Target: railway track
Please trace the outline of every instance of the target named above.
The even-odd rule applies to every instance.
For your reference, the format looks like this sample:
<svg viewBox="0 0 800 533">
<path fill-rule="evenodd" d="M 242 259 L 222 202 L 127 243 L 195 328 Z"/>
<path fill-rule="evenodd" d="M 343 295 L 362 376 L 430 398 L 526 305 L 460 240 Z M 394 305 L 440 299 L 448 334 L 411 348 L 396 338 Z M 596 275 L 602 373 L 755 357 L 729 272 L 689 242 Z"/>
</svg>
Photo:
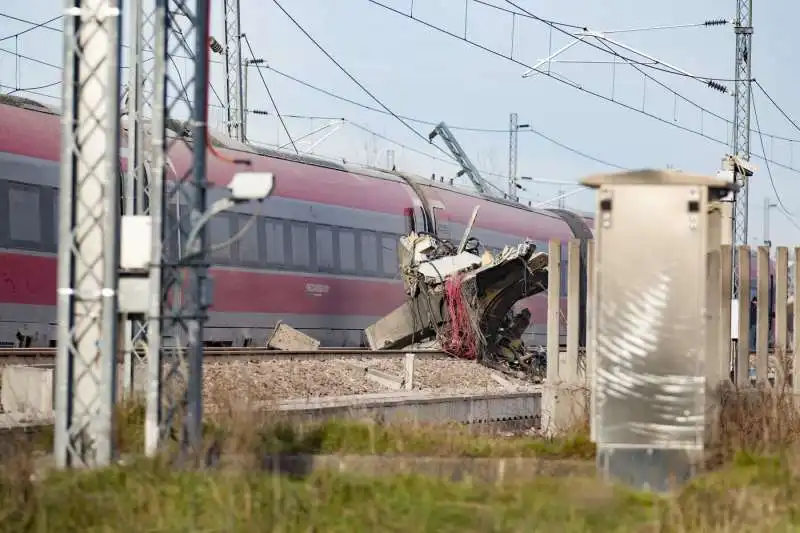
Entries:
<svg viewBox="0 0 800 533">
<path fill-rule="evenodd" d="M 396 357 L 409 353 L 425 357 L 446 357 L 445 353 L 441 351 L 429 350 L 387 350 L 375 351 L 364 349 L 354 349 L 332 348 L 313 351 L 279 351 L 258 347 L 237 347 L 233 348 L 205 348 L 204 353 L 204 360 L 211 362 L 251 361 L 284 360 L 323 360 L 358 357 L 380 358 L 385 357 Z M 0 365 L 7 364 L 46 365 L 55 364 L 56 348 L 0 348 Z"/>
</svg>

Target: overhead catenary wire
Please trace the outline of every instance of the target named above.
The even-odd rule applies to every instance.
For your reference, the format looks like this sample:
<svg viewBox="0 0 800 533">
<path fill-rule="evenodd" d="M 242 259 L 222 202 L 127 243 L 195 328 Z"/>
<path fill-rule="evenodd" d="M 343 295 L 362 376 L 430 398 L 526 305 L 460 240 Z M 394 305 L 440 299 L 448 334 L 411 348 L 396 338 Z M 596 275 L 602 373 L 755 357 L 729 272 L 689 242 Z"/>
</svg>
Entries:
<svg viewBox="0 0 800 533">
<path fill-rule="evenodd" d="M 497 5 L 479 0 L 472 0 L 477 3 L 511 14 L 543 23 L 560 32 L 575 39 L 579 37 L 563 28 L 568 28 L 585 32 L 592 32 L 591 28 L 585 25 L 560 22 L 539 16 L 508 0 L 504 0 L 509 4 L 515 7 L 518 11 L 507 9 Z M 714 82 L 723 81 L 733 82 L 733 79 L 720 77 L 698 76 L 679 71 L 658 60 L 645 62 L 640 61 L 621 54 L 615 50 L 605 51 L 627 63 L 636 64 L 667 73 L 686 77 L 700 81 L 714 89 L 725 93 L 725 88 Z M 671 29 L 691 27 L 707 27 L 723 25 L 729 23 L 724 18 L 714 20 L 708 20 L 701 23 L 678 25 L 620 29 L 600 32 L 595 32 L 603 35 L 662 29 Z M 590 41 L 581 41 L 585 44 L 602 51 L 596 44 Z"/>
<path fill-rule="evenodd" d="M 780 209 L 789 222 L 797 229 L 800 230 L 800 226 L 795 219 L 793 213 L 787 208 L 782 199 L 780 194 L 777 189 L 769 163 L 765 163 L 765 167 L 767 172 L 771 187 L 776 197 L 777 202 Z M 753 101 L 752 107 L 754 118 L 758 128 L 759 120 L 757 107 Z M 765 145 L 763 136 L 759 135 L 760 143 L 763 151 L 765 151 Z"/>
<path fill-rule="evenodd" d="M 9 96 L 15 93 L 20 92 L 30 92 L 44 89 L 57 86 L 61 84 L 63 80 L 57 80 L 49 83 L 37 86 L 29 87 L 21 87 L 15 88 L 10 86 L 2 85 L 3 88 L 14 89 L 5 94 L 3 95 Z"/>
<path fill-rule="evenodd" d="M 709 87 L 721 92 L 727 92 L 728 89 L 718 83 L 724 81 L 731 82 L 735 81 L 734 79 L 721 77 L 693 75 L 679 70 L 672 66 L 652 58 L 648 58 L 655 61 L 659 64 L 657 65 L 638 61 L 620 53 L 615 50 L 606 49 L 591 41 L 585 40 L 580 40 L 585 44 L 602 52 L 617 57 L 627 63 L 637 63 L 647 68 L 696 80 L 703 83 Z M 520 6 L 512 0 L 505 0 L 505 2 L 526 14 L 532 19 L 540 22 L 573 39 L 579 39 L 581 36 L 564 29 L 561 25 L 555 23 L 547 19 L 543 18 Z M 590 32 L 590 28 L 581 26 L 583 32 Z M 635 51 L 633 52 L 641 56 L 641 53 Z M 599 33 L 595 31 L 595 36 Z"/>
<path fill-rule="evenodd" d="M 12 39 L 15 39 L 23 35 L 40 28 L 45 28 L 52 29 L 46 26 L 53 22 L 62 18 L 63 16 L 59 15 L 46 21 L 38 23 L 34 23 L 30 21 L 25 21 L 21 19 L 17 20 L 26 23 L 34 25 L 19 32 L 12 34 L 0 37 L 0 42 Z"/>
<path fill-rule="evenodd" d="M 415 135 L 428 143 L 429 139 L 418 131 L 406 121 L 395 113 L 359 81 L 338 61 L 290 14 L 281 4 L 278 0 L 273 0 L 273 2 L 308 39 L 355 84 L 387 112 L 390 114 Z M 453 157 L 451 154 L 439 146 L 434 144 L 437 149 L 449 157 Z"/>
<path fill-rule="evenodd" d="M 530 66 L 516 59 L 459 36 L 432 24 L 374 0 L 367 0 L 374 4 L 388 10 L 411 19 L 426 26 L 431 29 L 444 33 L 498 56 L 516 63 L 523 67 L 530 68 Z M 696 134 L 702 134 L 695 130 L 691 130 L 669 121 L 661 117 L 656 116 L 624 103 L 586 89 L 576 83 L 561 76 L 554 72 L 544 73 L 545 74 L 584 92 L 628 109 Z M 666 90 L 682 101 L 695 108 L 703 114 L 708 115 L 732 125 L 731 120 L 705 107 L 682 95 L 649 75 L 644 74 L 649 79 L 656 82 Z M 508 129 L 473 128 L 461 126 L 448 126 L 454 130 L 495 132 L 508 134 Z M 783 141 L 791 143 L 800 143 L 800 138 L 791 138 L 767 132 L 759 131 L 755 133 L 762 134 L 774 140 Z M 61 67 L 8 50 L 0 48 L 0 52 L 8 53 L 38 63 L 55 68 Z M 36 25 L 33 21 L 0 12 L 0 17 L 6 18 L 27 24 Z M 576 29 L 585 29 L 582 26 L 544 19 L 551 23 Z M 305 85 L 303 81 L 271 68 L 275 72 Z M 192 57 L 173 54 L 171 58 L 178 59 L 192 60 Z M 40 28 L 61 33 L 61 29 L 44 25 Z M 224 110 L 224 106 L 216 90 L 212 87 L 214 94 Z M 514 11 L 483 2 L 487 5 L 493 6 L 510 13 Z M 371 107 L 350 100 L 351 103 L 367 108 Z M 210 63 L 223 64 L 222 61 L 211 59 Z M 632 63 L 644 66 L 647 62 L 640 62 L 632 61 Z M 344 97 L 328 94 L 336 98 L 347 101 Z M 718 142 L 726 142 L 713 139 L 709 139 Z M 477 3 L 481 0 L 470 0 Z M 403 119 L 411 120 L 401 115 Z M 322 90 L 315 87 L 310 87 L 318 90 Z M 129 47 L 123 43 L 124 48 Z"/>
<path fill-rule="evenodd" d="M 265 67 L 280 76 L 333 98 L 370 111 L 382 114 L 391 115 L 385 110 L 344 97 L 287 74 L 267 64 Z M 529 127 L 519 132 L 536 135 L 551 143 L 579 156 L 592 161 L 614 168 L 625 170 L 627 167 L 612 163 L 573 147 L 529 126 Z M 448 127 L 452 130 L 480 133 L 496 133 L 508 135 L 509 128 L 486 128 L 452 125 L 448 123 Z M 435 127 L 439 122 L 403 115 L 396 115 L 408 121 Z"/>
<path fill-rule="evenodd" d="M 708 134 L 703 131 L 692 128 L 668 119 L 592 90 L 586 88 L 581 85 L 546 71 L 537 71 L 542 75 L 553 79 L 578 91 L 642 115 L 687 133 L 691 133 L 726 147 L 730 144 L 725 140 L 720 139 Z M 509 56 L 504 53 L 466 38 L 446 29 L 416 17 L 376 0 L 365 0 L 392 13 L 402 16 L 433 30 L 463 42 L 490 54 L 529 69 L 533 67 L 532 66 L 515 57 Z M 800 169 L 771 159 L 764 154 L 758 154 L 754 153 L 753 156 L 790 171 L 800 173 Z M 793 143 L 799 143 L 800 139 L 783 137 L 777 135 L 764 133 L 767 136 Z M 690 103 L 702 112 L 712 113 L 693 101 L 689 100 Z M 730 125 L 730 120 L 726 120 Z"/>
<path fill-rule="evenodd" d="M 602 31 L 607 34 L 652 31 L 693 28 L 705 27 L 706 28 L 728 24 L 730 21 L 723 19 L 710 19 L 702 22 L 670 25 L 660 25 L 641 27 L 636 27 L 607 30 Z M 523 12 L 516 11 L 482 0 L 471 0 L 474 2 L 510 14 L 526 18 L 534 18 Z M 551 19 L 546 19 L 551 23 L 559 26 L 583 30 L 587 29 L 585 26 L 555 21 Z"/>
<path fill-rule="evenodd" d="M 795 120 L 791 118 L 788 114 L 773 98 L 760 83 L 757 79 L 753 79 L 752 81 L 772 104 L 783 116 L 794 128 L 800 131 L 800 126 Z"/>
<path fill-rule="evenodd" d="M 256 62 L 257 58 L 250 43 L 249 39 L 246 34 L 242 34 L 242 38 L 247 46 L 253 62 L 253 64 L 257 71 L 274 110 L 279 119 L 284 130 L 296 154 L 300 154 L 294 140 L 282 116 L 281 115 L 271 91 L 262 71 L 260 62 Z"/>
<path fill-rule="evenodd" d="M 315 90 L 324 92 L 330 96 L 373 111 L 389 114 L 396 117 L 401 117 L 404 119 L 421 123 L 433 124 L 433 122 L 421 120 L 394 114 L 391 110 L 387 111 L 363 104 L 340 96 L 283 73 L 271 67 L 267 67 L 275 72 L 296 82 L 301 83 Z M 531 130 L 530 133 L 537 135 L 553 143 L 582 157 L 616 168 L 625 168 L 620 166 L 595 157 L 573 148 L 550 137 L 538 131 Z M 689 132 L 700 135 L 713 141 L 722 144 L 727 144 L 725 142 L 700 132 L 667 121 L 660 117 L 654 116 L 650 113 L 644 112 L 645 115 L 655 118 L 663 122 L 671 124 Z M 42 28 L 59 32 L 62 30 L 46 26 L 47 23 L 56 20 L 61 17 L 56 17 L 44 23 L 37 24 L 27 20 L 1 13 L 1 16 L 22 22 L 34 25 L 36 27 L 30 29 Z M 460 126 L 451 126 L 451 129 L 459 129 L 467 131 L 495 132 L 499 133 L 502 132 L 507 134 L 508 129 L 475 128 Z M 702 111 L 710 115 L 730 123 L 730 121 L 711 111 L 680 95 L 679 96 Z M 754 154 L 754 156 L 791 171 L 798 172 L 798 169 L 766 158 L 766 154 Z M 790 142 L 800 142 L 800 140 L 762 132 L 759 127 L 757 133 L 771 137 L 771 138 Z M 58 81 L 45 86 L 39 87 L 20 88 L 19 92 L 31 92 L 38 88 L 42 88 L 57 85 Z M 546 19 L 542 19 L 547 23 L 558 24 L 566 27 L 583 28 L 582 26 L 576 25 L 571 25 Z M 583 88 L 572 82 L 564 82 L 581 90 L 602 98 L 603 96 Z M 419 19 L 414 18 L 415 21 L 422 23 L 437 30 L 442 31 L 441 29 L 428 23 Z M 779 110 L 783 111 L 766 92 L 759 83 L 759 87 Z M 36 58 L 25 58 L 36 61 L 49 66 L 57 67 L 51 64 L 34 59 Z M 622 103 L 623 106 L 638 112 L 642 113 L 642 111 Z M 656 80 L 664 88 L 671 91 L 671 88 Z M 217 100 L 221 102 L 219 96 L 212 87 Z M 784 114 L 796 128 L 798 126 L 784 113 Z M 373 3 L 381 5 L 380 2 L 376 2 L 369 0 Z M 388 6 L 381 6 L 395 11 L 393 8 L 388 8 Z M 453 35 L 453 36 L 464 40 L 466 39 Z M 2 51 L 11 53 L 10 51 L 0 49 Z M 621 104 L 617 100 L 613 103 Z M 496 54 L 493 50 L 487 50 Z M 48 97 L 52 97 L 49 95 L 42 95 Z M 398 13 L 405 15 L 403 12 Z M 225 106 L 218 106 L 223 108 Z"/>
</svg>

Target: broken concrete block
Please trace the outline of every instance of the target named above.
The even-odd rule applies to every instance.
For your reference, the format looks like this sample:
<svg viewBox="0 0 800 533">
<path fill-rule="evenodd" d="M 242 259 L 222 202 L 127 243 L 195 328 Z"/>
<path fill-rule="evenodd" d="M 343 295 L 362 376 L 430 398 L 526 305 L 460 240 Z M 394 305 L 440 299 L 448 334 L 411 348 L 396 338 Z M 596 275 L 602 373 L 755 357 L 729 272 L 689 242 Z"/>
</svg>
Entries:
<svg viewBox="0 0 800 533">
<path fill-rule="evenodd" d="M 266 346 L 272 349 L 290 351 L 313 351 L 318 350 L 321 342 L 295 329 L 280 321 L 278 321 L 273 332 L 267 341 Z"/>
</svg>

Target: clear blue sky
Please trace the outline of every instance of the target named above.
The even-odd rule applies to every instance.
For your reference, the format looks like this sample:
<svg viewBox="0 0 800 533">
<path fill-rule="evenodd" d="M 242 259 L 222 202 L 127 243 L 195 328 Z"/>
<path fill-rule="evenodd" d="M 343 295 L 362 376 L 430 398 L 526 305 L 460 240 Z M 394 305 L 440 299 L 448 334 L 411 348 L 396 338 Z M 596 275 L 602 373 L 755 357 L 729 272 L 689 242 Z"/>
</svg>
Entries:
<svg viewBox="0 0 800 533">
<path fill-rule="evenodd" d="M 510 111 L 540 132 L 591 156 L 628 168 L 673 166 L 691 172 L 715 173 L 727 147 L 583 93 L 544 76 L 521 79 L 524 68 L 363 0 L 282 0 L 284 7 L 347 69 L 396 113 L 460 126 L 506 129 Z M 378 105 L 359 89 L 302 34 L 270 0 L 241 0 L 244 28 L 257 55 L 281 71 L 335 93 L 372 106 Z M 540 16 L 603 31 L 632 27 L 698 23 L 710 19 L 733 19 L 735 0 L 648 2 L 575 0 L 571 2 L 515 0 L 520 6 Z M 730 142 L 730 129 L 726 123 L 680 100 L 626 65 L 554 63 L 550 69 L 586 88 L 658 116 L 672 123 Z M 765 3 L 754 1 L 753 74 L 790 116 L 800 122 L 800 105 L 794 95 L 799 73 L 789 54 L 800 42 L 793 25 L 800 14 L 800 5 L 788 1 Z M 698 76 L 733 78 L 734 34 L 731 26 L 615 34 L 614 38 Z M 282 114 L 342 117 L 419 151 L 438 157 L 444 157 L 391 116 L 356 108 L 268 72 L 264 73 Z M 414 17 L 464 34 L 464 5 L 468 3 L 467 36 L 505 55 L 511 51 L 512 16 L 468 0 L 415 0 Z M 384 165 L 387 149 L 394 149 L 397 167 L 424 175 L 454 173 L 454 167 L 377 138 L 349 124 L 319 145 L 316 152 Z M 522 132 L 519 143 L 519 174 L 571 182 L 609 167 L 570 152 L 534 134 Z M 539 22 L 518 18 L 514 34 L 515 56 L 529 65 L 568 42 L 568 38 Z M 508 134 L 454 132 L 479 168 L 503 174 L 508 170 Z M 34 87 L 59 80 L 56 69 L 0 51 L 0 81 L 4 93 L 15 87 Z M 645 69 L 647 73 L 693 101 L 723 117 L 733 118 L 733 97 L 710 90 L 696 80 Z M 62 40 L 57 32 L 39 29 L 15 39 L 0 40 L 0 49 L 14 50 L 41 61 L 60 65 Z M 761 242 L 764 198 L 775 200 L 763 160 L 752 158 L 760 170 L 751 185 L 750 242 Z M 40 22 L 60 14 L 61 0 L 4 0 L 0 12 Z M 754 89 L 754 101 L 762 131 L 800 140 L 800 132 L 785 120 L 758 89 Z M 771 165 L 776 186 L 787 209 L 798 212 L 798 172 Z M 784 165 L 800 169 L 800 144 L 764 137 L 767 156 Z M 250 138 L 268 143 L 288 142 L 274 116 L 250 118 Z M 781 244 L 799 244 L 800 232 L 778 209 L 771 210 L 772 241 Z M 559 185 L 528 183 L 522 199 L 543 202 L 559 195 Z M 249 106 L 273 111 L 257 73 L 250 73 Z M 607 60 L 611 57 L 585 45 L 577 45 L 560 57 L 566 60 Z M 325 124 L 323 120 L 286 118 L 295 138 Z M 592 209 L 594 195 L 586 190 L 566 198 L 569 207 Z M 0 39 L 30 26 L 0 18 Z M 222 39 L 221 0 L 213 3 L 213 34 Z M 212 68 L 213 87 L 224 97 L 223 68 Z M 408 13 L 411 0 L 383 0 L 385 4 Z M 752 153 L 762 153 L 759 135 L 752 134 Z M 425 137 L 432 127 L 411 123 Z M 216 108 L 211 115 L 213 122 L 222 121 L 222 112 Z M 58 96 L 58 86 L 36 92 Z M 494 4 L 510 8 L 503 0 L 492 0 Z M 501 187 L 506 187 L 501 178 L 492 178 Z"/>
</svg>

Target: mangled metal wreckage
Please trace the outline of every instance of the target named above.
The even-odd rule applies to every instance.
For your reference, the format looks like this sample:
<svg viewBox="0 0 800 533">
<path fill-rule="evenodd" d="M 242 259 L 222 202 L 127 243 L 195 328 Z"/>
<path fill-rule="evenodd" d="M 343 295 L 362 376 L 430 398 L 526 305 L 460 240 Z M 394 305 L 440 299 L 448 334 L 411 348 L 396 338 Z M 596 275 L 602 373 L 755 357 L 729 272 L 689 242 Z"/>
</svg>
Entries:
<svg viewBox="0 0 800 533">
<path fill-rule="evenodd" d="M 479 240 L 469 236 L 471 222 L 458 246 L 430 234 L 413 232 L 400 238 L 399 258 L 407 299 L 403 304 L 365 330 L 367 342 L 372 350 L 407 348 L 427 342 L 428 347 L 435 345 L 453 356 L 475 360 L 498 370 L 528 377 L 537 381 L 542 378 L 544 359 L 540 352 L 527 350 L 521 337 L 530 323 L 530 313 L 526 308 L 517 313 L 513 312 L 514 303 L 547 290 L 547 254 L 537 251 L 533 243 L 526 241 L 515 246 L 507 246 L 494 257 L 488 250 L 481 253 Z"/>
</svg>

